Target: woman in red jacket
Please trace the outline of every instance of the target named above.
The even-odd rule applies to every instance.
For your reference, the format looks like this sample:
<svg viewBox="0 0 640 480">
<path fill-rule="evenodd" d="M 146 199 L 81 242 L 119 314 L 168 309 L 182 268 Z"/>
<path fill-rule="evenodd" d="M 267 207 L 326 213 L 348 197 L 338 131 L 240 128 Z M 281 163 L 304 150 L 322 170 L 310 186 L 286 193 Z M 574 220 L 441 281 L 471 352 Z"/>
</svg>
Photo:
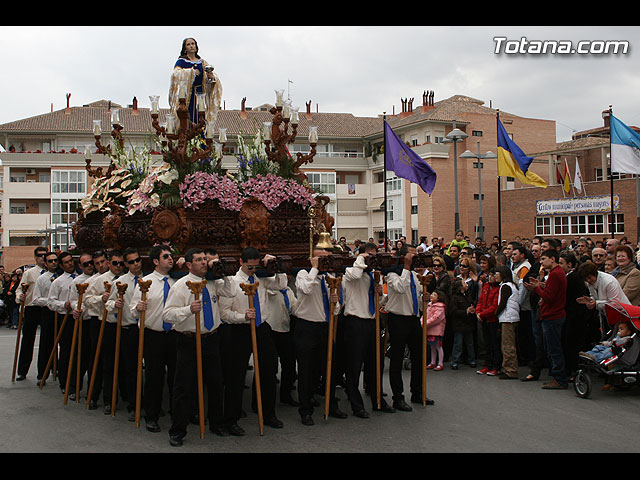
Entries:
<svg viewBox="0 0 640 480">
<path fill-rule="evenodd" d="M 499 286 L 495 281 L 493 268 L 489 273 L 488 277 L 488 281 L 483 284 L 475 310 L 475 314 L 481 324 L 484 343 L 486 353 L 485 358 L 485 366 L 476 372 L 479 374 L 486 374 L 491 376 L 495 376 L 499 375 L 502 362 L 499 335 L 499 324 L 498 319 L 495 313 L 498 305 L 498 300 Z"/>
</svg>

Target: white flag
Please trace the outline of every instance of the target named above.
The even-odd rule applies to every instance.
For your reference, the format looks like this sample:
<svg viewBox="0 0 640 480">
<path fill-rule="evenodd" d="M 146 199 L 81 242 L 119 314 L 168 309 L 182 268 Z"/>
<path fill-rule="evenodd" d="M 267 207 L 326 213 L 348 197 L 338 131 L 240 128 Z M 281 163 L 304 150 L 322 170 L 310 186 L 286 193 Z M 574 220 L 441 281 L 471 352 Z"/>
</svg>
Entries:
<svg viewBox="0 0 640 480">
<path fill-rule="evenodd" d="M 576 157 L 576 163 L 574 179 L 574 188 L 580 193 L 582 193 L 582 180 L 581 173 L 579 167 L 578 160 Z"/>
</svg>

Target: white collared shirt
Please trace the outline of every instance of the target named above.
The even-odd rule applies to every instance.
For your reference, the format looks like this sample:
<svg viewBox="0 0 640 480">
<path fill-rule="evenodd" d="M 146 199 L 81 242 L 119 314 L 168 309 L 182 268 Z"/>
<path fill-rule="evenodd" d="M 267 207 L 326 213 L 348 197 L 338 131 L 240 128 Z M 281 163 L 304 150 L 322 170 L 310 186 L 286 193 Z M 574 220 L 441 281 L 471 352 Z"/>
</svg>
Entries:
<svg viewBox="0 0 640 480">
<path fill-rule="evenodd" d="M 267 291 L 267 301 L 269 305 L 268 317 L 266 319 L 273 331 L 278 332 L 285 333 L 290 331 L 290 316 L 294 314 L 297 304 L 297 299 L 292 289 L 288 287 L 279 291 L 271 290 Z M 287 307 L 285 300 L 285 292 L 289 303 L 289 307 Z"/>
<path fill-rule="evenodd" d="M 147 306 L 144 321 L 144 327 L 151 330 L 163 332 L 164 330 L 163 326 L 164 296 L 165 277 L 171 288 L 175 282 L 175 280 L 154 270 L 153 272 L 145 276 L 142 280 L 146 282 L 150 280 L 152 282 L 146 295 L 146 302 Z M 136 307 L 142 298 L 142 293 L 139 287 L 136 287 L 130 301 L 128 306 L 132 314 L 139 318 L 140 314 Z"/>
<path fill-rule="evenodd" d="M 196 282 L 200 282 L 204 279 L 191 273 L 177 280 L 171 288 L 162 317 L 163 321 L 173 324 L 176 331 L 181 332 L 188 332 L 195 333 L 196 329 L 195 322 L 195 314 L 191 312 L 190 306 L 194 299 L 194 295 L 186 284 L 187 281 Z M 204 312 L 200 310 L 200 325 L 201 333 L 206 333 L 217 329 L 221 323 L 219 309 L 216 296 L 225 296 L 230 297 L 234 296 L 236 292 L 234 284 L 230 277 L 225 276 L 224 279 L 212 280 L 207 280 L 206 286 L 211 298 L 211 305 L 213 314 L 214 324 L 211 329 L 207 329 L 204 324 Z M 202 294 L 199 299 L 202 300 Z"/>
<path fill-rule="evenodd" d="M 414 315 L 414 308 L 410 280 L 413 275 L 418 305 L 418 311 L 422 310 L 422 287 L 417 277 L 416 273 L 406 269 L 403 269 L 401 276 L 394 272 L 390 272 L 387 276 L 387 300 L 385 306 L 386 311 L 397 315 L 410 316 Z"/>
<path fill-rule="evenodd" d="M 317 322 L 326 322 L 325 306 L 321 284 L 325 275 L 327 275 L 333 278 L 334 274 L 320 274 L 317 268 L 311 268 L 308 272 L 305 270 L 300 270 L 296 277 L 296 288 L 298 300 L 297 306 L 295 312 L 295 316 L 308 321 Z M 337 303 L 334 308 L 334 314 L 338 313 L 340 309 L 340 303 Z M 329 285 L 325 282 L 327 297 L 330 297 L 330 290 Z"/>
<path fill-rule="evenodd" d="M 89 281 L 89 287 L 88 287 L 83 300 L 83 310 L 86 310 L 89 316 L 97 317 L 101 319 L 104 313 L 104 303 L 102 300 L 102 296 L 105 292 L 104 282 L 107 282 L 112 285 L 112 290 L 114 287 L 116 276 L 110 269 L 104 273 L 92 276 Z"/>
<path fill-rule="evenodd" d="M 123 298 L 124 304 L 122 310 L 121 326 L 128 326 L 138 324 L 139 312 L 133 315 L 129 307 L 131 299 L 137 287 L 137 281 L 136 276 L 131 272 L 128 273 L 119 277 L 112 286 L 109 298 L 105 303 L 105 307 L 108 312 L 107 321 L 111 323 L 117 323 L 118 320 L 117 315 L 119 310 L 115 306 L 116 301 L 119 297 L 117 285 L 118 283 L 127 285 Z M 143 278 L 140 274 L 137 278 Z"/>
<path fill-rule="evenodd" d="M 343 290 L 344 310 L 344 315 L 352 315 L 361 318 L 366 318 L 371 319 L 375 318 L 375 311 L 372 315 L 369 310 L 369 291 L 372 282 L 369 273 L 365 271 L 367 267 L 363 256 L 359 255 L 351 267 L 346 268 L 342 281 Z"/>
<path fill-rule="evenodd" d="M 77 308 L 79 298 L 79 294 L 77 289 L 77 285 L 85 283 L 85 284 L 89 284 L 89 279 L 97 275 L 90 276 L 84 273 L 83 273 L 75 278 L 69 292 L 69 299 L 71 306 L 72 310 Z M 83 305 L 81 306 L 83 311 L 82 318 L 84 320 L 89 320 L 90 316 L 87 311 L 84 307 L 84 294 L 83 297 Z M 86 289 L 85 292 L 86 295 Z"/>
<path fill-rule="evenodd" d="M 51 310 L 63 314 L 67 313 L 66 303 L 69 299 L 70 291 L 74 280 L 77 275 L 75 272 L 71 273 L 67 273 L 65 272 L 56 278 L 51 285 L 47 302 L 47 307 Z"/>
<path fill-rule="evenodd" d="M 249 276 L 240 269 L 235 276 L 231 277 L 235 286 L 236 294 L 232 297 L 220 296 L 220 310 L 221 320 L 226 323 L 235 324 L 249 324 L 250 322 L 245 319 L 245 314 L 249 306 L 249 302 L 248 297 L 241 288 L 239 284 L 250 284 Z M 254 277 L 254 281 L 258 283 L 258 288 L 257 290 L 260 307 L 261 321 L 267 321 L 269 314 L 269 303 L 267 299 L 267 290 L 278 291 L 287 287 L 287 279 L 286 274 L 278 274 L 273 277 Z"/>
<path fill-rule="evenodd" d="M 37 278 L 33 291 L 32 306 L 47 307 L 47 301 L 51 285 L 54 279 L 54 273 L 46 271 Z"/>
<path fill-rule="evenodd" d="M 18 301 L 23 292 L 22 287 L 23 284 L 30 284 L 25 297 L 25 307 L 34 306 L 34 302 L 33 293 L 35 288 L 35 284 L 39 276 L 47 271 L 46 268 L 39 267 L 37 265 L 24 272 L 19 285 L 16 291 L 16 300 Z"/>
</svg>

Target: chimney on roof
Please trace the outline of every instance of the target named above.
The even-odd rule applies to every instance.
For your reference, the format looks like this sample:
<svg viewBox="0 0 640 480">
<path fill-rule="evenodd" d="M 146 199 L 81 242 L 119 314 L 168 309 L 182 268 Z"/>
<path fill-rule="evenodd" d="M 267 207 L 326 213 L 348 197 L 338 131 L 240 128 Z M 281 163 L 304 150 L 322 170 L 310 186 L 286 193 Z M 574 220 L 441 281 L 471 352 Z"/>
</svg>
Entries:
<svg viewBox="0 0 640 480">
<path fill-rule="evenodd" d="M 241 109 L 240 116 L 242 119 L 246 119 L 247 118 L 246 107 L 246 97 L 243 97 L 242 101 L 241 102 Z"/>
<path fill-rule="evenodd" d="M 308 120 L 311 120 L 312 116 L 311 109 L 311 100 L 309 100 L 309 101 L 305 103 L 306 107 L 306 113 L 305 115 Z"/>
<path fill-rule="evenodd" d="M 134 95 L 133 102 L 132 111 L 132 115 L 139 115 L 138 104 L 137 96 L 136 98 Z"/>
<path fill-rule="evenodd" d="M 602 112 L 602 116 L 604 121 L 604 126 L 605 128 L 609 128 L 610 126 L 610 112 L 609 110 L 605 110 Z"/>
<path fill-rule="evenodd" d="M 70 101 L 71 93 L 67 93 L 66 96 L 67 103 L 65 111 L 65 114 L 68 115 L 71 113 L 70 108 Z"/>
<path fill-rule="evenodd" d="M 433 95 L 434 95 L 433 91 L 424 91 L 423 94 L 423 99 L 421 109 L 422 113 L 423 112 L 434 108 L 433 101 Z"/>
<path fill-rule="evenodd" d="M 111 103 L 112 103 L 110 99 L 108 102 L 107 112 L 110 112 L 111 110 Z"/>
</svg>

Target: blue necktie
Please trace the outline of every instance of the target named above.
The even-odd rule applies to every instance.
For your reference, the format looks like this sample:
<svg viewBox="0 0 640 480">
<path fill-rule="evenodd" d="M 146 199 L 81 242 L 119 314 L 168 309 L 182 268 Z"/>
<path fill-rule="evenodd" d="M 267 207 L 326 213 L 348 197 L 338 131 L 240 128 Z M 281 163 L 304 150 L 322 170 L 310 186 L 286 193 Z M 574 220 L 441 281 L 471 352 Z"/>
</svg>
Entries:
<svg viewBox="0 0 640 480">
<path fill-rule="evenodd" d="M 410 272 L 410 282 L 411 290 L 413 305 L 413 311 L 415 316 L 419 315 L 418 314 L 418 301 L 417 296 L 416 287 L 414 279 L 412 272 Z"/>
<path fill-rule="evenodd" d="M 139 276 L 135 276 L 134 279 L 134 288 L 136 287 L 138 282 Z"/>
<path fill-rule="evenodd" d="M 253 296 L 253 300 L 255 312 L 256 312 L 255 325 L 258 326 L 261 324 L 261 314 L 259 298 L 257 289 L 256 288 L 256 292 Z M 254 279 L 253 275 L 248 278 L 250 279 L 249 280 L 250 284 L 254 284 Z"/>
<path fill-rule="evenodd" d="M 287 289 L 283 289 L 279 291 L 283 294 L 285 305 L 288 311 L 291 312 L 291 310 L 290 301 L 289 301 Z"/>
<path fill-rule="evenodd" d="M 374 299 L 375 289 L 375 282 L 374 277 L 372 272 L 368 272 L 371 282 L 370 280 L 369 297 L 369 311 L 371 315 L 375 315 L 375 303 Z"/>
<path fill-rule="evenodd" d="M 321 282 L 321 287 L 323 299 L 325 313 L 326 321 L 329 322 L 329 319 L 330 311 L 328 293 L 325 281 L 325 277 L 323 276 L 322 275 Z"/>
<path fill-rule="evenodd" d="M 211 298 L 208 290 L 205 286 L 202 291 L 203 303 L 204 325 L 208 330 L 211 330 L 214 324 L 213 313 L 212 311 Z"/>
<path fill-rule="evenodd" d="M 40 273 L 42 275 L 46 270 L 47 269 L 42 269 Z"/>
<path fill-rule="evenodd" d="M 74 279 L 76 275 L 74 274 L 76 273 L 73 273 L 70 275 L 71 279 Z"/>
<path fill-rule="evenodd" d="M 164 277 L 164 284 L 163 301 L 163 305 L 165 305 L 169 292 L 170 287 L 168 281 L 168 277 Z M 164 331 L 170 331 L 172 327 L 172 324 L 163 321 L 163 327 Z"/>
</svg>

